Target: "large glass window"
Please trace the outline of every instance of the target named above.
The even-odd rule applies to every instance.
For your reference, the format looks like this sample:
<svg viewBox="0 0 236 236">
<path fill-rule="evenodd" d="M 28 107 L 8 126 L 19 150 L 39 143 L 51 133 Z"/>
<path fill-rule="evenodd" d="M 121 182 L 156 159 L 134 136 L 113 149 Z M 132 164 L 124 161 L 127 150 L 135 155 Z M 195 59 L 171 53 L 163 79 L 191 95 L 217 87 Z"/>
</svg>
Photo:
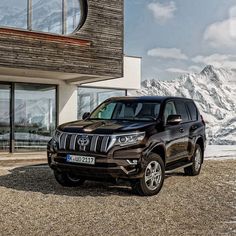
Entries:
<svg viewBox="0 0 236 236">
<path fill-rule="evenodd" d="M 52 1 L 44 0 L 32 0 L 32 29 L 36 31 L 50 32 L 53 33 L 61 34 L 62 32 L 62 0 L 56 0 Z M 73 28 L 72 31 L 73 33 Z"/>
<path fill-rule="evenodd" d="M 15 150 L 44 150 L 48 141 L 49 141 L 52 134 L 55 129 L 56 123 L 56 87 L 50 85 L 20 84 L 16 84 L 15 89 Z"/>
<path fill-rule="evenodd" d="M 17 0 L 0 0 L 0 26 L 9 27 L 32 30 L 34 31 L 45 32 L 60 34 L 69 34 L 73 33 L 76 29 L 82 26 L 85 21 L 87 13 L 86 1 L 82 0 Z"/>
<path fill-rule="evenodd" d="M 126 91 L 124 90 L 104 89 L 95 88 L 79 87 L 78 90 L 78 118 L 81 119 L 84 113 L 93 111 L 97 106 L 107 99 L 111 97 L 115 97 L 124 96 L 126 95 Z"/>
<path fill-rule="evenodd" d="M 13 27 L 18 28 L 27 29 L 27 0 L 1 0 L 0 3 L 0 26 L 9 27 Z"/>
<path fill-rule="evenodd" d="M 1 151 L 5 151 L 7 152 L 9 151 L 10 141 L 10 86 L 8 85 L 0 84 L 0 153 Z"/>
</svg>

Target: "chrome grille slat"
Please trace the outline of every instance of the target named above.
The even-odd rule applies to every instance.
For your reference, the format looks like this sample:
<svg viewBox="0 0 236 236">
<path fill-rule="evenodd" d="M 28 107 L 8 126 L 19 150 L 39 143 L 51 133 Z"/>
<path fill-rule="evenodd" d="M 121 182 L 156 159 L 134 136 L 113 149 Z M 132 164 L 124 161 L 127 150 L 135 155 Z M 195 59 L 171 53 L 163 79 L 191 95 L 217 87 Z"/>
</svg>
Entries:
<svg viewBox="0 0 236 236">
<path fill-rule="evenodd" d="M 62 134 L 60 139 L 59 148 L 61 149 L 65 149 L 65 146 L 67 134 L 63 133 Z"/>
<path fill-rule="evenodd" d="M 75 135 L 74 146 L 73 145 L 73 150 L 76 150 L 76 142 L 78 135 Z"/>
<path fill-rule="evenodd" d="M 64 141 L 64 150 L 66 150 L 66 144 L 68 135 L 66 133 Z"/>
<path fill-rule="evenodd" d="M 71 136 L 70 143 L 70 150 L 75 150 L 76 134 L 75 134 Z"/>
<path fill-rule="evenodd" d="M 98 135 L 94 135 L 92 138 L 92 141 L 90 147 L 90 151 L 92 152 L 96 152 L 97 143 L 99 135 L 98 137 Z"/>
<path fill-rule="evenodd" d="M 102 141 L 101 148 L 101 152 L 106 152 L 106 148 L 108 143 L 109 137 L 110 136 L 106 136 L 105 138 L 104 136 Z"/>
</svg>

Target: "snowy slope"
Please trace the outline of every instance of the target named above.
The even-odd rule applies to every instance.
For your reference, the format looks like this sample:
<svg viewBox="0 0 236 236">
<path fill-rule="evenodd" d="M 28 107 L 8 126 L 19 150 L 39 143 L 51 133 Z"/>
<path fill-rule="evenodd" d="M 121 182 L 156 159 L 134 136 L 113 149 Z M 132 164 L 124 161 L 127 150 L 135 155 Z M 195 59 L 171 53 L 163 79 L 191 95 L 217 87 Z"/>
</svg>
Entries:
<svg viewBox="0 0 236 236">
<path fill-rule="evenodd" d="M 207 66 L 200 74 L 187 74 L 182 76 L 177 79 L 171 81 L 149 80 L 144 81 L 142 85 L 143 87 L 141 91 L 137 91 L 136 94 L 148 95 L 177 96 L 186 97 L 194 99 L 198 107 L 206 122 L 207 126 L 208 139 L 210 144 L 215 144 L 236 145 L 236 81 L 235 74 L 231 71 L 223 69 L 217 69 L 212 66 Z"/>
</svg>

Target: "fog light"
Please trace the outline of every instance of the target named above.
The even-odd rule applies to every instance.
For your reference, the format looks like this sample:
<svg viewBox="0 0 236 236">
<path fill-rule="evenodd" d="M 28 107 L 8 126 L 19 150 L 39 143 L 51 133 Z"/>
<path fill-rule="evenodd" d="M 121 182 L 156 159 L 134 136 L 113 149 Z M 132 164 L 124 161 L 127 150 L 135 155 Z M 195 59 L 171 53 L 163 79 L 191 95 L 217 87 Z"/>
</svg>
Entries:
<svg viewBox="0 0 236 236">
<path fill-rule="evenodd" d="M 138 164 L 138 160 L 127 160 L 127 163 L 130 165 L 137 165 Z"/>
</svg>

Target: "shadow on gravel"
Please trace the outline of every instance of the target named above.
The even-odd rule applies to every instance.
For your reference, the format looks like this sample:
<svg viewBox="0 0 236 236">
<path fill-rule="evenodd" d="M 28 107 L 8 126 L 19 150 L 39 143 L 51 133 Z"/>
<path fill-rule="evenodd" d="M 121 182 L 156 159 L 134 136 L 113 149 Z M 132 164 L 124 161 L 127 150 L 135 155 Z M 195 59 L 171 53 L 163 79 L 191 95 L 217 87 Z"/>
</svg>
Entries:
<svg viewBox="0 0 236 236">
<path fill-rule="evenodd" d="M 8 174 L 0 176 L 0 187 L 3 187 L 20 191 L 33 192 L 37 192 L 45 194 L 49 194 L 69 196 L 104 196 L 115 195 L 132 196 L 134 195 L 131 188 L 127 182 L 117 183 L 119 184 L 114 184 L 107 182 L 102 182 L 86 181 L 83 186 L 75 188 L 68 188 L 60 186 L 56 181 L 54 177 L 53 172 L 47 165 L 35 165 L 33 166 L 29 166 L 19 167 L 9 170 L 8 169 Z M 183 173 L 175 172 L 166 175 L 166 179 L 172 176 L 183 176 Z"/>
</svg>

